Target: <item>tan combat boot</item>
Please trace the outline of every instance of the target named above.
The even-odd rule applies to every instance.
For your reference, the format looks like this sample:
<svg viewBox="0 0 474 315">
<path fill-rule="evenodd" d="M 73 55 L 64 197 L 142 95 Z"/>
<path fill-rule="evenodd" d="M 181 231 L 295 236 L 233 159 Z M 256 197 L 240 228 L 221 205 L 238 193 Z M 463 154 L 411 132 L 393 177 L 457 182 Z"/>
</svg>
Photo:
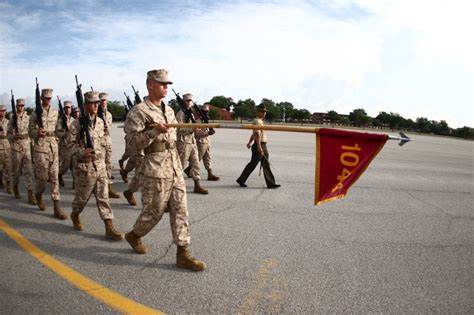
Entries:
<svg viewBox="0 0 474 315">
<path fill-rule="evenodd" d="M 13 188 L 14 197 L 17 199 L 20 199 L 20 194 L 18 189 L 18 185 L 14 185 Z"/>
<path fill-rule="evenodd" d="M 212 181 L 218 181 L 219 179 L 220 178 L 216 176 L 212 173 L 212 169 L 208 169 L 207 172 L 208 170 L 208 176 L 207 180 Z"/>
<path fill-rule="evenodd" d="M 207 265 L 203 262 L 190 256 L 188 249 L 188 246 L 178 246 L 177 249 L 177 259 L 176 264 L 178 268 L 191 269 L 189 270 L 198 271 L 202 271 L 206 269 Z"/>
<path fill-rule="evenodd" d="M 58 174 L 58 181 L 60 186 L 63 187 L 65 186 L 63 178 L 64 177 L 60 174 Z"/>
<path fill-rule="evenodd" d="M 36 200 L 33 194 L 32 190 L 28 190 L 28 203 L 32 205 L 37 205 Z"/>
<path fill-rule="evenodd" d="M 191 166 L 186 167 L 184 170 L 183 170 L 185 174 L 186 174 L 188 178 L 191 178 L 192 177 L 190 172 L 191 168 Z"/>
<path fill-rule="evenodd" d="M 5 189 L 8 194 L 12 194 L 11 184 L 10 181 L 7 181 L 5 187 Z"/>
<path fill-rule="evenodd" d="M 105 235 L 106 238 L 111 240 L 118 241 L 123 240 L 124 238 L 123 234 L 118 232 L 113 225 L 111 219 L 106 219 L 104 220 L 106 232 Z"/>
<path fill-rule="evenodd" d="M 127 200 L 130 205 L 135 206 L 136 206 L 137 203 L 135 198 L 134 197 L 133 192 L 131 192 L 131 191 L 127 189 L 127 190 L 123 192 L 123 194 Z"/>
<path fill-rule="evenodd" d="M 71 215 L 71 219 L 73 223 L 74 229 L 78 231 L 83 231 L 84 227 L 80 221 L 78 213 L 72 212 Z"/>
<path fill-rule="evenodd" d="M 46 207 L 43 200 L 42 195 L 43 194 L 35 194 L 35 200 L 36 198 L 38 208 L 42 211 L 45 211 L 46 209 Z"/>
<path fill-rule="evenodd" d="M 134 251 L 139 254 L 146 254 L 147 252 L 147 248 L 141 241 L 141 239 L 133 230 L 125 234 L 125 238 L 126 240 L 131 246 Z"/>
<path fill-rule="evenodd" d="M 111 198 L 117 199 L 120 198 L 120 195 L 112 190 L 112 186 L 110 183 L 108 186 L 109 190 L 108 197 Z"/>
<path fill-rule="evenodd" d="M 54 212 L 54 217 L 58 218 L 60 220 L 65 220 L 67 219 L 67 215 L 65 214 L 61 208 L 59 202 L 61 201 L 57 200 L 53 200 Z"/>
<path fill-rule="evenodd" d="M 194 180 L 194 193 L 204 194 L 208 194 L 208 190 L 200 186 L 200 181 L 198 180 Z"/>
<path fill-rule="evenodd" d="M 126 171 L 122 169 L 119 172 L 121 176 L 123 181 L 126 183 L 128 183 L 128 177 L 127 179 L 128 174 L 127 171 Z"/>
</svg>

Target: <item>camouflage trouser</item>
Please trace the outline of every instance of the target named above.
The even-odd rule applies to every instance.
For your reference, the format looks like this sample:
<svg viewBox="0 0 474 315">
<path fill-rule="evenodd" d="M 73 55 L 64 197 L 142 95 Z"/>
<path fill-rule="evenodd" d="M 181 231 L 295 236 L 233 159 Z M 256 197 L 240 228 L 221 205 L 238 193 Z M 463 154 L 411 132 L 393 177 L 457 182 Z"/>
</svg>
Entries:
<svg viewBox="0 0 474 315">
<path fill-rule="evenodd" d="M 136 171 L 133 177 L 128 186 L 128 190 L 132 192 L 136 192 L 140 189 L 141 185 L 141 175 L 140 173 Z"/>
<path fill-rule="evenodd" d="M 198 152 L 196 144 L 185 143 L 178 141 L 177 143 L 177 147 L 179 154 L 180 159 L 183 169 L 186 168 L 187 162 L 189 161 L 190 170 L 190 174 L 193 180 L 200 180 L 199 171 L 200 173 L 199 163 Z"/>
<path fill-rule="evenodd" d="M 35 165 L 34 169 L 35 181 L 35 193 L 40 194 L 44 193 L 46 184 L 49 178 L 51 186 L 51 200 L 60 200 L 59 185 L 58 181 L 59 163 L 58 155 L 50 152 L 46 153 L 34 151 L 34 157 Z"/>
<path fill-rule="evenodd" d="M 204 165 L 206 170 L 208 170 L 212 169 L 211 164 L 211 159 L 210 150 L 211 148 L 209 144 L 207 143 L 198 143 L 199 161 L 203 160 Z"/>
<path fill-rule="evenodd" d="M 110 206 L 108 194 L 108 181 L 107 176 L 102 170 L 96 171 L 92 162 L 87 163 L 81 162 L 77 162 L 77 166 L 74 170 L 75 174 L 75 197 L 72 203 L 72 211 L 75 213 L 81 213 L 86 205 L 92 193 L 94 193 L 99 214 L 102 220 L 110 219 L 114 218 L 112 210 Z"/>
<path fill-rule="evenodd" d="M 106 171 L 108 179 L 108 183 L 111 184 L 113 183 L 112 178 L 111 180 L 113 166 L 112 157 L 112 147 L 111 143 L 107 143 L 104 147 L 105 155 L 105 159 Z"/>
<path fill-rule="evenodd" d="M 140 166 L 144 158 L 144 156 L 140 154 L 134 154 L 130 156 L 125 167 L 124 168 L 124 169 L 127 173 L 132 171 Z"/>
<path fill-rule="evenodd" d="M 69 169 L 73 170 L 72 165 L 72 154 L 70 150 L 68 150 L 67 146 L 59 146 L 59 159 L 60 161 L 59 166 L 60 164 L 59 173 L 60 175 L 64 175 L 67 171 Z"/>
<path fill-rule="evenodd" d="M 0 172 L 2 172 L 3 176 L 3 180 L 6 182 L 11 182 L 12 177 L 11 174 L 11 160 L 12 162 L 11 155 L 11 151 L 10 147 L 6 147 L 5 149 L 0 149 Z"/>
<path fill-rule="evenodd" d="M 29 143 L 23 146 L 22 150 L 12 150 L 12 163 L 13 181 L 13 185 L 19 185 L 20 175 L 22 172 L 25 177 L 25 182 L 27 190 L 33 190 L 33 174 L 31 156 L 31 152 Z"/>
<path fill-rule="evenodd" d="M 142 201 L 143 209 L 136 221 L 133 227 L 134 232 L 140 237 L 145 236 L 161 219 L 167 207 L 169 210 L 169 214 L 172 234 L 174 243 L 180 246 L 188 245 L 190 241 L 189 231 L 186 190 L 184 178 L 181 173 L 178 177 L 176 174 L 171 178 L 153 178 L 142 174 L 141 178 L 142 182 Z"/>
</svg>

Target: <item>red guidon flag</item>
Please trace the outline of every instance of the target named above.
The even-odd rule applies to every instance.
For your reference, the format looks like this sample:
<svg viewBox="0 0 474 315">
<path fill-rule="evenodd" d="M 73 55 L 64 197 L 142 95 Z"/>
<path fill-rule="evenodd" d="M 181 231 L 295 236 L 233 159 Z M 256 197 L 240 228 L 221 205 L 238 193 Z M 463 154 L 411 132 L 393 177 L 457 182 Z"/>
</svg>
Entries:
<svg viewBox="0 0 474 315">
<path fill-rule="evenodd" d="M 316 154 L 315 205 L 344 197 L 351 186 L 362 174 L 384 145 L 388 137 L 386 134 L 377 134 L 356 132 L 334 129 L 321 128 L 317 131 L 316 140 Z"/>
</svg>

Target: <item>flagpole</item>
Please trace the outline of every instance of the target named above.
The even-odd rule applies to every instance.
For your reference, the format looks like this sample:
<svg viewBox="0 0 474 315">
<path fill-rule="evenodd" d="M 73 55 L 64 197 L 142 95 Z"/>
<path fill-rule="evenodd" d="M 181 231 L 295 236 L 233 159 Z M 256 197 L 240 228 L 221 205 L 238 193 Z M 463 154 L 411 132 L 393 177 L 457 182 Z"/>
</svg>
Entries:
<svg viewBox="0 0 474 315">
<path fill-rule="evenodd" d="M 199 129 L 210 128 L 236 129 L 257 130 L 279 131 L 284 132 L 311 133 L 319 133 L 320 128 L 316 127 L 283 126 L 281 125 L 260 125 L 246 124 L 224 123 L 207 123 L 209 124 L 201 123 L 170 123 L 168 124 L 164 124 L 168 127 L 175 128 L 201 128 Z M 399 132 L 400 137 L 389 135 L 387 133 L 387 140 L 398 140 L 400 141 L 399 145 L 401 146 L 408 142 L 412 140 L 402 132 Z M 158 126 L 158 124 L 151 124 L 147 127 L 154 127 Z"/>
</svg>

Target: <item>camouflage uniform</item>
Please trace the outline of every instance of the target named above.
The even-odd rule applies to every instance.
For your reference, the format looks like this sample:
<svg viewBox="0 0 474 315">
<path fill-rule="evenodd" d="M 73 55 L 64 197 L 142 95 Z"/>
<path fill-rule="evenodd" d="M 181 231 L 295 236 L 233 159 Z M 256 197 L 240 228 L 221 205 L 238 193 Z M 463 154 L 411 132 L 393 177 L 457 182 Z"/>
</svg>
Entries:
<svg viewBox="0 0 474 315">
<path fill-rule="evenodd" d="M 9 121 L 5 116 L 0 122 L 0 133 L 3 133 L 0 136 L 0 172 L 2 175 L 1 181 L 5 180 L 7 192 L 11 193 L 10 189 L 11 189 L 10 185 L 11 181 L 11 149 L 7 134 Z M 1 105 L 4 111 L 6 110 L 5 106 Z"/>
<path fill-rule="evenodd" d="M 108 111 L 104 111 L 105 122 L 107 127 L 104 130 L 104 139 L 103 143 L 105 151 L 105 162 L 107 175 L 109 180 L 109 184 L 113 184 L 112 177 L 112 171 L 113 167 L 112 156 L 112 141 L 111 137 L 110 130 L 112 127 L 113 118 L 112 114 Z"/>
<path fill-rule="evenodd" d="M 49 178 L 51 185 L 51 199 L 54 201 L 59 201 L 60 197 L 58 180 L 59 166 L 58 145 L 58 141 L 55 135 L 55 129 L 58 118 L 58 111 L 50 106 L 42 111 L 42 120 L 44 129 L 46 133 L 45 137 L 39 137 L 39 129 L 37 123 L 37 116 L 35 111 L 30 115 L 29 130 L 30 137 L 34 140 L 33 151 L 35 165 L 34 169 L 35 179 L 35 194 L 40 195 L 44 193 L 46 184 Z"/>
<path fill-rule="evenodd" d="M 60 117 L 57 122 L 55 130 L 59 141 L 58 148 L 59 146 L 59 175 L 62 176 L 66 173 L 68 169 L 72 169 L 72 152 L 68 148 L 68 138 L 69 130 L 71 129 L 71 125 L 74 120 L 71 116 L 66 116 L 66 124 L 67 128 L 64 127 L 63 123 L 63 119 Z M 67 107 L 66 101 L 64 107 Z"/>
<path fill-rule="evenodd" d="M 104 122 L 96 116 L 91 119 L 90 133 L 94 147 L 94 159 L 87 160 L 84 156 L 85 146 L 82 137 L 81 128 L 79 120 L 73 120 L 69 134 L 69 149 L 76 158 L 76 165 L 74 170 L 75 176 L 75 197 L 72 203 L 72 212 L 78 214 L 82 212 L 93 192 L 96 197 L 98 210 L 102 220 L 110 219 L 114 218 L 109 202 L 108 191 L 108 181 L 105 163 L 105 152 L 102 143 L 104 136 Z"/>
<path fill-rule="evenodd" d="M 198 151 L 194 134 L 194 130 L 191 128 L 178 128 L 178 141 L 177 146 L 180 157 L 181 163 L 184 167 L 189 161 L 189 171 L 187 172 L 193 180 L 200 180 L 200 175 Z M 186 118 L 184 112 L 180 110 L 177 114 L 176 118 L 179 123 L 186 123 Z"/>
<path fill-rule="evenodd" d="M 173 110 L 162 102 L 161 109 L 145 98 L 143 102 L 132 108 L 128 114 L 125 125 L 130 137 L 129 143 L 131 150 L 138 152 L 144 150 L 145 156 L 138 171 L 142 173 L 141 177 L 143 210 L 137 219 L 133 227 L 133 232 L 139 237 L 145 236 L 161 219 L 167 207 L 169 207 L 171 228 L 174 243 L 180 246 L 187 246 L 190 242 L 185 181 L 184 181 L 182 168 L 176 148 L 176 128 L 170 128 L 166 134 L 159 133 L 154 129 L 147 129 L 147 124 L 158 123 L 177 123 Z"/>
<path fill-rule="evenodd" d="M 33 191 L 33 175 L 31 155 L 31 142 L 28 134 L 29 122 L 29 117 L 25 110 L 21 116 L 17 114 L 17 125 L 19 138 L 15 138 L 13 135 L 13 118 L 8 125 L 8 130 L 10 135 L 12 152 L 13 185 L 18 187 L 20 174 L 25 175 L 25 183 L 28 191 Z"/>
</svg>

